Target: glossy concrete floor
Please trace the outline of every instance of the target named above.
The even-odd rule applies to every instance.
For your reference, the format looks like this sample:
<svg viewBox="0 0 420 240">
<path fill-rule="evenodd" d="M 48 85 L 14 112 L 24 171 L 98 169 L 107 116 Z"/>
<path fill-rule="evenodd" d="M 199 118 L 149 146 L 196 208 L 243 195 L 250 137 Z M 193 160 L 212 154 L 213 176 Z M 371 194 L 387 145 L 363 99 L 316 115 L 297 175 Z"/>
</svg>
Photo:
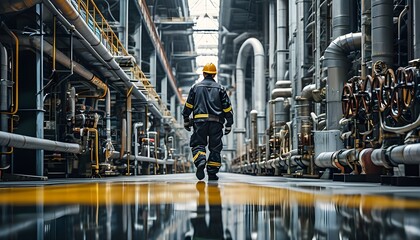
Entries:
<svg viewBox="0 0 420 240">
<path fill-rule="evenodd" d="M 195 174 L 183 174 L 128 177 L 117 177 L 98 179 L 73 179 L 51 180 L 39 182 L 0 182 L 0 239 L 166 239 L 170 240 L 187 239 L 420 239 L 420 187 L 392 187 L 366 183 L 349 183 L 304 179 L 291 179 L 280 177 L 268 177 L 221 173 L 218 182 L 195 180 Z"/>
</svg>

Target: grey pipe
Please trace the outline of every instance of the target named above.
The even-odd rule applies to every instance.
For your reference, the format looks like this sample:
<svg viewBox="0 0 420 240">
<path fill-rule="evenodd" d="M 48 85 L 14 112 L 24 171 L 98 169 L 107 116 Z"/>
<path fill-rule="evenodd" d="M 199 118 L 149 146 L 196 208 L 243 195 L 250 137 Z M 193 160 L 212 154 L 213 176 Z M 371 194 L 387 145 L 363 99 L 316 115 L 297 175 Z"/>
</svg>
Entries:
<svg viewBox="0 0 420 240">
<path fill-rule="evenodd" d="M 316 85 L 314 84 L 310 84 L 306 86 L 302 89 L 301 96 L 301 97 L 307 100 L 312 101 L 313 99 L 312 91 L 313 91 L 316 89 Z"/>
<path fill-rule="evenodd" d="M 21 11 L 29 8 L 34 6 L 39 3 L 43 1 L 41 0 L 1 0 L 0 3 L 0 14 L 3 14 L 11 12 Z"/>
<path fill-rule="evenodd" d="M 420 15 L 418 14 L 414 14 L 415 13 L 419 13 L 420 11 L 420 2 L 418 1 L 413 1 L 413 11 L 412 9 L 413 14 L 414 22 L 415 23 L 413 27 L 414 27 L 413 36 L 414 54 L 414 59 L 420 58 Z"/>
<path fill-rule="evenodd" d="M 403 145 L 401 146 L 391 147 L 386 151 L 389 153 L 389 157 L 390 161 L 396 165 L 401 164 L 420 164 L 420 143 L 414 143 L 416 144 Z"/>
<path fill-rule="evenodd" d="M 324 56 L 324 67 L 328 67 L 328 75 L 326 101 L 327 99 L 327 121 L 326 128 L 330 130 L 340 129 L 338 124 L 342 114 L 341 105 L 341 93 L 343 85 L 346 80 L 346 77 L 350 63 L 347 57 L 350 52 L 360 50 L 362 33 L 351 33 L 337 38 L 332 42 L 330 44 L 325 51 Z"/>
<path fill-rule="evenodd" d="M 106 93 L 108 88 L 106 84 L 92 73 L 85 68 L 81 65 L 73 61 L 60 51 L 55 49 L 56 53 L 56 60 L 61 64 L 69 69 L 73 67 L 73 71 L 85 79 L 90 81 L 90 83 L 101 89 L 103 92 L 102 94 Z M 30 46 L 36 49 L 40 50 L 42 44 L 40 39 L 35 37 L 26 37 L 22 36 L 20 39 L 20 44 L 24 46 Z M 43 52 L 51 57 L 53 56 L 53 52 L 54 50 L 52 45 L 45 41 L 43 43 Z"/>
<path fill-rule="evenodd" d="M 316 157 L 314 161 L 315 165 L 322 168 L 332 168 L 336 167 L 333 165 L 333 159 L 335 152 L 323 152 Z"/>
<path fill-rule="evenodd" d="M 377 166 L 381 166 L 390 169 L 388 168 L 392 168 L 392 164 L 387 160 L 386 154 L 386 150 L 384 149 L 374 149 L 372 152 L 371 156 L 371 160 L 373 164 Z"/>
<path fill-rule="evenodd" d="M 393 62 L 393 57 L 394 53 L 393 46 L 393 30 L 393 0 L 371 0 L 372 37 L 372 63 L 376 63 L 378 60 L 385 62 L 388 66 L 392 66 Z"/>
<path fill-rule="evenodd" d="M 134 136 L 134 155 L 136 158 L 139 154 L 139 152 L 138 147 L 141 145 L 138 142 L 138 128 L 139 128 L 144 125 L 143 124 L 142 122 L 137 122 L 133 124 Z M 137 161 L 134 163 L 135 167 L 134 173 L 135 175 L 139 174 L 137 172 L 138 165 Z"/>
<path fill-rule="evenodd" d="M 252 134 L 251 143 L 251 149 L 255 151 L 257 150 L 258 144 L 258 133 L 257 118 L 258 112 L 255 110 L 251 110 L 250 114 Z"/>
<path fill-rule="evenodd" d="M 8 91 L 7 66 L 7 58 L 8 58 L 6 49 L 0 41 L 0 97 L 0 111 L 7 111 L 8 95 Z M 4 114 L 0 114 L 0 130 L 6 132 L 8 131 L 8 115 Z M 5 154 L 1 154 L 0 165 L 0 167 L 4 167 L 4 166 L 7 161 L 7 157 Z M 6 147 L 1 146 L 0 151 L 2 153 L 6 152 Z"/>
<path fill-rule="evenodd" d="M 71 120 L 73 124 L 75 120 L 76 108 L 76 92 L 75 87 L 71 87 L 69 90 L 69 106 L 70 104 L 69 117 L 67 118 L 71 119 Z"/>
<path fill-rule="evenodd" d="M 239 51 L 237 59 L 236 70 L 237 92 L 237 126 L 239 135 L 238 138 L 238 146 L 243 146 L 243 142 L 245 129 L 245 118 L 244 114 L 245 104 L 245 78 L 244 74 L 246 65 L 247 55 L 252 48 L 254 52 L 254 64 L 255 72 L 254 70 L 255 91 L 253 91 L 253 96 L 255 100 L 255 109 L 259 112 L 258 121 L 258 125 L 260 130 L 259 135 L 262 136 L 264 135 L 265 118 L 265 114 L 266 92 L 265 94 L 266 81 L 264 71 L 265 71 L 264 54 L 264 50 L 262 45 L 258 39 L 254 38 L 248 38 L 242 45 Z"/>
<path fill-rule="evenodd" d="M 82 152 L 82 147 L 78 144 L 68 143 L 49 140 L 26 136 L 0 131 L 0 145 L 2 146 L 19 148 L 28 149 L 40 149 L 50 151 L 54 151 L 78 154 Z"/>
<path fill-rule="evenodd" d="M 90 29 L 85 22 L 80 16 L 76 9 L 71 5 L 71 3 L 65 0 L 51 0 L 56 7 L 60 9 L 65 18 L 72 24 L 74 25 L 77 30 L 86 40 L 92 47 L 107 63 L 111 68 L 122 80 L 128 89 L 133 88 L 132 94 L 138 99 L 148 101 L 148 99 L 142 92 L 138 90 L 136 84 L 133 83 L 125 72 L 121 68 L 109 51 L 105 47 L 92 31 Z M 154 105 L 149 109 L 157 118 L 162 118 L 162 114 L 158 108 Z"/>
<path fill-rule="evenodd" d="M 269 40 L 268 46 L 269 50 L 268 49 L 269 67 L 274 65 L 274 59 L 275 53 L 276 47 L 275 49 L 276 37 L 275 33 L 276 25 L 276 20 L 275 22 L 276 17 L 275 12 L 276 14 L 275 7 L 275 1 L 269 1 L 269 17 L 268 22 L 269 28 L 269 32 L 268 36 Z M 276 81 L 275 76 L 275 68 L 271 67 L 269 69 L 269 83 L 274 83 Z M 270 84 L 270 90 L 272 89 Z"/>
<path fill-rule="evenodd" d="M 106 139 L 109 144 L 111 141 L 111 93 L 109 89 L 107 90 L 106 101 L 106 121 Z"/>
<path fill-rule="evenodd" d="M 346 34 L 350 32 L 350 2 L 352 1 L 346 0 L 333 0 L 332 5 L 332 38 L 334 39 L 338 37 Z"/>
<path fill-rule="evenodd" d="M 277 80 L 284 79 L 286 74 L 286 57 L 288 52 L 287 49 L 287 0 L 277 0 L 277 35 L 276 33 L 277 45 L 276 53 L 277 61 Z"/>
</svg>

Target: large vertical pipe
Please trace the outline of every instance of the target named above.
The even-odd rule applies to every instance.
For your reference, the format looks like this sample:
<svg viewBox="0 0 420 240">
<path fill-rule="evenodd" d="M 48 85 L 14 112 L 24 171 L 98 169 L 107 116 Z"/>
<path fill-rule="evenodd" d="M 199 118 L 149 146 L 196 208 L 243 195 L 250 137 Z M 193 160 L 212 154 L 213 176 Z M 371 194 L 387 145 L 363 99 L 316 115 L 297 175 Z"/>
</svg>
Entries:
<svg viewBox="0 0 420 240">
<path fill-rule="evenodd" d="M 129 5 L 129 1 L 127 0 L 120 0 L 120 22 L 122 29 L 120 32 L 119 37 L 120 38 L 123 45 L 127 50 L 128 48 L 128 23 Z"/>
<path fill-rule="evenodd" d="M 156 84 L 157 78 L 156 73 L 157 65 L 156 56 L 156 52 L 157 51 L 153 50 L 150 55 L 150 82 L 154 87 L 158 86 Z"/>
<path fill-rule="evenodd" d="M 161 100 L 165 106 L 168 102 L 167 97 L 168 99 L 168 91 L 167 86 L 168 84 L 167 80 L 168 80 L 166 76 L 162 79 L 161 80 Z"/>
<path fill-rule="evenodd" d="M 255 110 L 251 110 L 250 115 L 252 133 L 251 144 L 251 149 L 254 151 L 256 151 L 258 146 L 258 133 L 257 118 L 258 112 Z"/>
<path fill-rule="evenodd" d="M 394 53 L 393 46 L 393 33 L 394 29 L 393 24 L 393 0 L 372 0 L 371 3 L 372 25 L 372 62 L 374 63 L 380 60 L 381 61 L 385 62 L 388 66 L 392 66 L 393 62 L 393 57 Z"/>
<path fill-rule="evenodd" d="M 43 63 L 44 55 L 44 39 L 43 34 L 40 34 L 39 39 L 40 37 L 41 47 L 37 55 L 37 73 L 38 71 L 37 77 L 36 92 L 38 93 L 36 97 L 36 136 L 39 140 L 44 138 L 44 110 L 43 105 L 44 107 L 43 99 L 44 91 L 43 93 L 44 67 Z M 36 173 L 39 177 L 44 175 L 44 150 L 39 148 L 36 152 Z M 40 32 L 42 33 L 44 32 L 42 18 L 43 20 L 43 4 L 41 3 L 37 5 L 36 10 L 39 15 L 41 20 L 40 27 Z"/>
<path fill-rule="evenodd" d="M 242 45 L 239 51 L 237 59 L 236 69 L 237 91 L 237 131 L 239 135 L 238 138 L 238 146 L 243 146 L 244 135 L 245 131 L 245 118 L 244 114 L 245 106 L 245 71 L 247 59 L 247 54 L 252 48 L 254 52 L 254 71 L 255 91 L 253 91 L 253 96 L 255 100 L 255 108 L 258 112 L 258 125 L 260 130 L 259 135 L 262 139 L 264 135 L 265 115 L 265 109 L 266 95 L 265 90 L 266 86 L 264 56 L 264 50 L 260 41 L 255 38 L 248 38 Z"/>
<path fill-rule="evenodd" d="M 0 41 L 0 111 L 2 112 L 6 112 L 7 110 L 8 97 L 7 90 L 8 86 L 7 73 L 7 58 L 8 58 L 6 49 Z M 6 132 L 8 131 L 8 115 L 4 114 L 0 114 L 0 130 Z M 4 168 L 4 167 L 8 166 L 7 160 L 7 156 L 2 153 L 6 153 L 6 147 L 2 146 L 0 148 L 0 158 L 1 156 L 0 163 L 0 168 Z"/>
<path fill-rule="evenodd" d="M 276 51 L 277 63 L 277 81 L 285 78 L 286 69 L 286 65 L 287 47 L 287 0 L 277 0 L 277 34 L 276 39 L 277 47 Z"/>
<path fill-rule="evenodd" d="M 350 32 L 350 4 L 351 0 L 333 0 L 332 7 L 332 39 L 336 39 L 338 37 L 346 34 Z"/>
<path fill-rule="evenodd" d="M 106 102 L 105 101 L 106 107 L 106 139 L 108 144 L 112 143 L 111 142 L 111 93 L 109 89 L 107 89 Z"/>
<path fill-rule="evenodd" d="M 275 2 L 276 1 L 273 0 L 269 1 L 269 52 L 268 56 L 269 60 L 269 71 L 270 93 L 272 89 L 271 86 L 276 82 L 275 75 L 275 69 L 272 67 L 274 63 L 275 49 L 276 51 L 275 45 L 276 37 L 275 33 L 276 25 L 275 17 L 276 19 L 275 12 Z"/>
<path fill-rule="evenodd" d="M 126 127 L 127 134 L 126 136 L 127 140 L 126 141 L 126 151 L 128 164 L 127 165 L 127 171 L 129 175 L 130 173 L 130 166 L 129 161 L 131 152 L 132 140 L 132 97 L 131 93 L 132 89 L 130 89 L 127 95 L 126 102 L 126 120 L 127 118 Z"/>
<path fill-rule="evenodd" d="M 361 45 L 361 76 L 364 80 L 367 74 L 367 65 L 366 61 L 370 56 L 370 51 L 368 46 L 370 46 L 371 32 L 370 23 L 371 25 L 371 14 L 370 10 L 371 8 L 371 4 L 370 0 L 362 0 L 361 5 L 361 30 L 362 34 Z"/>
<path fill-rule="evenodd" d="M 420 58 L 420 15 L 418 14 L 413 14 L 414 19 L 413 24 L 414 32 L 413 36 L 414 52 L 414 59 Z M 415 0 L 414 2 L 413 0 L 413 8 L 412 12 L 415 13 L 419 13 L 420 11 L 420 2 Z"/>
<path fill-rule="evenodd" d="M 296 46 L 297 38 L 297 9 L 295 1 L 288 1 L 289 7 L 289 26 L 288 24 L 289 30 L 288 46 L 289 50 L 289 66 L 288 70 L 289 78 L 292 84 L 292 90 L 291 107 L 296 105 L 294 101 L 294 97 L 299 95 L 297 89 L 297 84 L 296 80 L 297 72 L 297 49 L 296 51 L 297 45 Z M 296 121 L 294 120 L 295 112 L 295 108 L 293 107 L 290 110 L 290 115 L 293 122 L 292 127 L 293 137 L 291 137 L 293 143 L 293 147 L 297 146 L 297 130 Z"/>
<path fill-rule="evenodd" d="M 134 175 L 137 175 L 138 171 L 138 162 L 137 158 L 139 155 L 139 151 L 138 149 L 140 145 L 138 142 L 138 129 L 144 124 L 142 122 L 138 122 L 133 125 L 134 134 L 134 156 L 135 154 L 134 160 L 135 158 L 134 167 Z"/>
</svg>

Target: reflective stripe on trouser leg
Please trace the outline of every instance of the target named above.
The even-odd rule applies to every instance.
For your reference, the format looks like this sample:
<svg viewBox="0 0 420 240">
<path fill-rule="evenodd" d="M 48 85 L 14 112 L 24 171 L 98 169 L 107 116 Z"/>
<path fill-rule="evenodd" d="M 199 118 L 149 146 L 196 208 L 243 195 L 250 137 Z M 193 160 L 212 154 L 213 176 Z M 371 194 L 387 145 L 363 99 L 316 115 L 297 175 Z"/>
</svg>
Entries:
<svg viewBox="0 0 420 240">
<path fill-rule="evenodd" d="M 220 153 L 223 147 L 222 139 L 223 135 L 223 126 L 221 123 L 215 122 L 209 122 L 209 145 L 208 147 L 210 152 L 207 167 L 207 172 L 211 174 L 215 174 L 218 173 L 221 166 L 221 158 Z"/>
<path fill-rule="evenodd" d="M 202 161 L 206 162 L 206 154 L 205 147 L 201 146 L 197 146 L 193 148 L 192 149 L 192 150 L 194 165 L 197 167 L 199 163 L 203 162 Z"/>
<path fill-rule="evenodd" d="M 194 131 L 192 135 L 191 136 L 190 146 L 192 150 L 194 164 L 197 168 L 197 165 L 203 161 L 206 162 L 206 154 L 207 138 L 208 130 L 207 132 L 207 127 L 208 127 L 206 122 L 197 122 L 199 123 L 194 123 Z"/>
</svg>

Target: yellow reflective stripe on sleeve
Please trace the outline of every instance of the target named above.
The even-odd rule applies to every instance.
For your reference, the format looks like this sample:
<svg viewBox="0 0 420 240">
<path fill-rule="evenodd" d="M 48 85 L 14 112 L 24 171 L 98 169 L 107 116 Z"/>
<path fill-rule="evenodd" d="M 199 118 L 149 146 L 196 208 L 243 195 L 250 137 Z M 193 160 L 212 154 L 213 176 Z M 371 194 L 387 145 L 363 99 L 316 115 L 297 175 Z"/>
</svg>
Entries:
<svg viewBox="0 0 420 240">
<path fill-rule="evenodd" d="M 207 118 L 210 116 L 207 114 L 198 114 L 193 116 L 195 117 L 193 118 Z"/>
<path fill-rule="evenodd" d="M 199 155 L 206 155 L 206 153 L 204 152 L 198 151 L 200 152 L 197 152 L 193 158 L 194 161 L 197 159 Z"/>
<path fill-rule="evenodd" d="M 193 107 L 193 105 L 187 102 L 185 104 L 186 107 L 192 109 Z"/>
<path fill-rule="evenodd" d="M 208 166 L 219 167 L 221 166 L 221 163 L 217 162 L 209 161 L 207 164 Z"/>
<path fill-rule="evenodd" d="M 229 108 L 223 109 L 224 112 L 228 112 L 232 110 L 232 106 L 227 107 Z"/>
</svg>

